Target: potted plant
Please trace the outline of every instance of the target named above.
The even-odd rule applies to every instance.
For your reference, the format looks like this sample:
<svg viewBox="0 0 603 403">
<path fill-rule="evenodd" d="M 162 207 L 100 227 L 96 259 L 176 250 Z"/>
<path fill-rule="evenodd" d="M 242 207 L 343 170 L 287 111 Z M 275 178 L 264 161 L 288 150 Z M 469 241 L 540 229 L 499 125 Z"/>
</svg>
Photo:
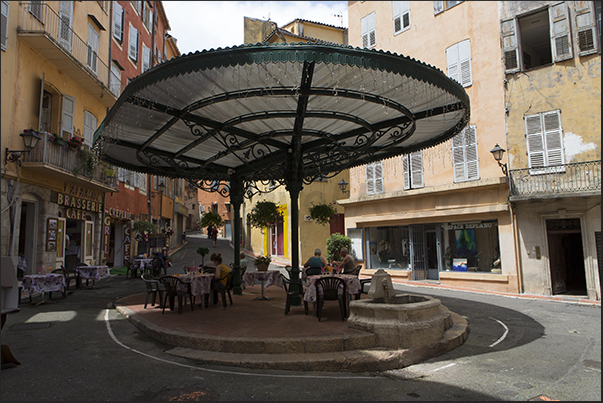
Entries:
<svg viewBox="0 0 603 403">
<path fill-rule="evenodd" d="M 67 144 L 70 149 L 75 151 L 76 150 L 80 150 L 83 145 L 83 139 L 79 137 L 75 136 L 72 136 L 68 141 L 67 139 Z"/>
<path fill-rule="evenodd" d="M 352 242 L 350 237 L 343 235 L 339 233 L 333 233 L 327 240 L 327 255 L 326 257 L 329 262 L 336 261 L 341 261 L 342 259 L 339 253 L 342 247 L 344 247 L 351 251 L 351 246 Z"/>
<path fill-rule="evenodd" d="M 272 260 L 271 259 L 270 255 L 265 255 L 267 256 L 261 256 L 257 257 L 254 261 L 254 264 L 258 271 L 267 271 L 268 267 Z"/>
<path fill-rule="evenodd" d="M 337 211 L 333 204 L 329 203 L 323 203 L 321 204 L 313 205 L 309 209 L 310 217 L 319 224 L 324 225 L 329 224 L 331 219 L 337 214 Z"/>
<path fill-rule="evenodd" d="M 277 222 L 281 215 L 281 214 L 278 210 L 278 206 L 274 202 L 264 201 L 257 202 L 256 204 L 248 215 L 248 219 L 251 226 L 262 229 L 267 227 L 273 223 Z"/>
<path fill-rule="evenodd" d="M 202 256 L 202 261 L 201 266 L 205 265 L 204 264 L 204 256 L 210 253 L 210 249 L 208 247 L 200 246 L 199 246 L 196 251 L 196 252 Z"/>
</svg>

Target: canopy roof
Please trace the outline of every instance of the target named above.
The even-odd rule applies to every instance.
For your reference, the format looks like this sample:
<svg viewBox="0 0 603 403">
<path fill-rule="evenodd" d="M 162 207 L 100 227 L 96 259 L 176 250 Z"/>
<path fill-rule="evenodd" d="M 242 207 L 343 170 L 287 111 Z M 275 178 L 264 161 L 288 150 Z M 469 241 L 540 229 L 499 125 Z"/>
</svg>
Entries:
<svg viewBox="0 0 603 403">
<path fill-rule="evenodd" d="M 465 127 L 469 120 L 469 98 L 463 88 L 437 68 L 404 56 L 381 51 L 331 45 L 301 44 L 251 45 L 186 54 L 156 66 L 131 81 L 95 133 L 95 145 L 100 149 L 102 158 L 110 163 L 138 172 L 197 180 L 285 181 L 294 176 L 308 183 L 318 177 L 329 177 L 345 169 L 436 145 L 452 137 Z"/>
</svg>

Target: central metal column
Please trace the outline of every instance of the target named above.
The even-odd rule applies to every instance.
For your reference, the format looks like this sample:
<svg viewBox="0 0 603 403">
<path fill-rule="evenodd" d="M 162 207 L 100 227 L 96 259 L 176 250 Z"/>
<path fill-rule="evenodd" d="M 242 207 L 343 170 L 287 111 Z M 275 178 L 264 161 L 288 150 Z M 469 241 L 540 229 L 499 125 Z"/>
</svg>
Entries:
<svg viewBox="0 0 603 403">
<path fill-rule="evenodd" d="M 233 221 L 233 227 L 234 260 L 233 295 L 242 295 L 240 261 L 240 242 L 241 238 L 240 217 L 240 209 L 243 202 L 244 195 L 242 182 L 239 178 L 235 178 L 230 181 L 230 200 L 234 214 Z"/>
</svg>

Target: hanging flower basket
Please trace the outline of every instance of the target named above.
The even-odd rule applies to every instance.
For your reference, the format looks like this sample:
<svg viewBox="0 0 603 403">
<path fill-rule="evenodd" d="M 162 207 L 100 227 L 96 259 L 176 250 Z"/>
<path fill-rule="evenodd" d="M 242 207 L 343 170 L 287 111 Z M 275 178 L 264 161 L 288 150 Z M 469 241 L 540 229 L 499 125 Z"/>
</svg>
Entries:
<svg viewBox="0 0 603 403">
<path fill-rule="evenodd" d="M 67 144 L 69 148 L 70 149 L 75 151 L 76 150 L 80 150 L 83 145 L 83 139 L 80 139 L 82 138 L 76 136 L 72 136 L 68 141 L 67 139 Z"/>
<path fill-rule="evenodd" d="M 278 206 L 274 202 L 266 201 L 261 201 L 256 204 L 248 215 L 249 222 L 251 226 L 262 229 L 267 227 L 273 223 L 277 222 L 281 215 L 281 214 L 278 210 Z"/>
<path fill-rule="evenodd" d="M 324 225 L 329 224 L 331 219 L 337 214 L 337 211 L 333 204 L 322 203 L 324 204 L 313 205 L 309 209 L 310 216 L 313 220 L 319 224 Z"/>
</svg>

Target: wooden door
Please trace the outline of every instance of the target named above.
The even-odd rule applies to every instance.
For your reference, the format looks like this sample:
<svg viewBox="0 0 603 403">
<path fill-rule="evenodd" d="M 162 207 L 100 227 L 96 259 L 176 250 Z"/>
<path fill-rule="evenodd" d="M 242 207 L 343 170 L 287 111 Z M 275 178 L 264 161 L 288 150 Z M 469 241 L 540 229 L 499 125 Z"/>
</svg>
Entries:
<svg viewBox="0 0 603 403">
<path fill-rule="evenodd" d="M 56 266 L 57 268 L 62 266 L 65 267 L 65 258 L 66 250 L 67 246 L 65 241 L 66 231 L 66 218 L 58 218 L 57 234 L 56 257 Z"/>
</svg>

